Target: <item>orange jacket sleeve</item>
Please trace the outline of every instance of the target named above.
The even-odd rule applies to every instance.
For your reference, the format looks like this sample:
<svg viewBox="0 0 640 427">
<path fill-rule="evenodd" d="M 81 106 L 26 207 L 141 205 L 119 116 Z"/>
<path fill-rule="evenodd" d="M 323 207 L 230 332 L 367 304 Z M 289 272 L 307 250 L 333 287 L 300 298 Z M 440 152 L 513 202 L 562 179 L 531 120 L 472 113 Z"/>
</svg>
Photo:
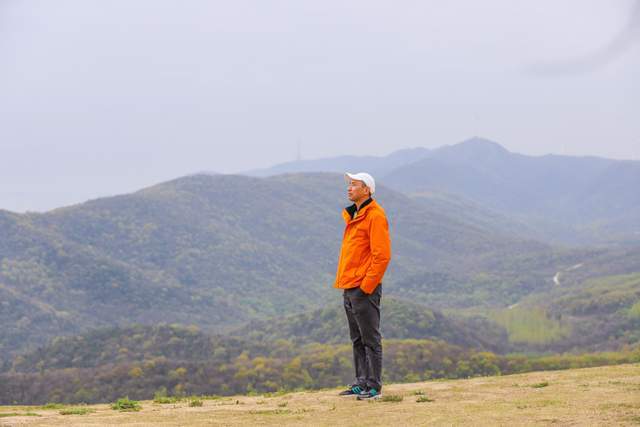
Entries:
<svg viewBox="0 0 640 427">
<path fill-rule="evenodd" d="M 364 293 L 371 294 L 382 280 L 388 264 L 391 258 L 391 243 L 390 239 L 387 219 L 382 215 L 376 215 L 371 219 L 369 232 L 370 238 L 371 263 L 360 286 Z"/>
</svg>

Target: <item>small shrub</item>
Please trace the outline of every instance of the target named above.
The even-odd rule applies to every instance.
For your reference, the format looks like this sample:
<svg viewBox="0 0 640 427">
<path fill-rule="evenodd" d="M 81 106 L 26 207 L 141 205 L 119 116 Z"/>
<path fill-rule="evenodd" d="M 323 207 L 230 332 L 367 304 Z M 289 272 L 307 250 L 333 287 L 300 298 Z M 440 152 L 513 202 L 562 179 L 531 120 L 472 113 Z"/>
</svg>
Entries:
<svg viewBox="0 0 640 427">
<path fill-rule="evenodd" d="M 418 390 L 413 393 L 413 394 L 419 396 L 426 394 L 421 390 Z"/>
<path fill-rule="evenodd" d="M 95 412 L 95 409 L 88 408 L 84 407 L 78 407 L 74 408 L 70 408 L 64 409 L 59 412 L 62 415 L 84 415 Z"/>
<path fill-rule="evenodd" d="M 433 402 L 434 400 L 424 395 L 420 395 L 416 400 L 417 403 L 429 402 Z"/>
<path fill-rule="evenodd" d="M 278 407 L 286 407 L 288 404 L 288 402 L 285 402 L 278 404 Z"/>
<path fill-rule="evenodd" d="M 180 397 L 174 396 L 167 396 L 167 391 L 165 387 L 161 387 L 159 390 L 154 393 L 154 403 L 161 404 L 169 404 L 176 403 L 182 400 Z"/>
<path fill-rule="evenodd" d="M 116 402 L 111 405 L 111 409 L 122 411 L 122 412 L 129 411 L 139 411 L 142 409 L 138 401 L 128 400 L 130 398 L 126 397 L 117 400 Z"/>
<path fill-rule="evenodd" d="M 203 401 L 199 399 L 192 399 L 191 401 L 190 399 L 189 406 L 192 407 L 202 407 L 203 405 Z"/>
<path fill-rule="evenodd" d="M 383 395 L 381 399 L 384 402 L 400 402 L 403 400 L 403 396 L 397 395 Z"/>
<path fill-rule="evenodd" d="M 171 404 L 176 403 L 182 400 L 180 397 L 170 396 L 172 397 L 166 396 L 156 396 L 154 399 L 154 403 L 161 404 Z"/>
<path fill-rule="evenodd" d="M 547 382 L 539 382 L 541 383 L 534 384 L 530 387 L 535 388 L 541 388 L 546 387 L 550 384 Z"/>
</svg>

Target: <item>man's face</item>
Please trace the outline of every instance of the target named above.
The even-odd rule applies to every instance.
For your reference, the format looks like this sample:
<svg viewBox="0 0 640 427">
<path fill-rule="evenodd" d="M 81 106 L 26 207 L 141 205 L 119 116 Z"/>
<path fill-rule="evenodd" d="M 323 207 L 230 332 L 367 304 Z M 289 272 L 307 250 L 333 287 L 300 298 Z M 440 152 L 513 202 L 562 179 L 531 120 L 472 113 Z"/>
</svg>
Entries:
<svg viewBox="0 0 640 427">
<path fill-rule="evenodd" d="M 369 190 L 366 186 L 363 181 L 351 180 L 348 186 L 348 196 L 349 200 L 356 203 L 360 201 L 365 200 L 369 197 Z"/>
</svg>

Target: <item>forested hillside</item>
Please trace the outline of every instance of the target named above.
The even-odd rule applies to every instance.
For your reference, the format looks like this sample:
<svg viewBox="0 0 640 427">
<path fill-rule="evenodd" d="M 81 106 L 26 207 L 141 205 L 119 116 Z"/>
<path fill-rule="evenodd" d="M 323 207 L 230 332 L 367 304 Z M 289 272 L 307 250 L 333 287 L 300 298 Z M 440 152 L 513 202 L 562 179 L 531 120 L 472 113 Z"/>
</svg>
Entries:
<svg viewBox="0 0 640 427">
<path fill-rule="evenodd" d="M 0 291 L 4 305 L 0 320 L 8 327 L 0 338 L 0 348 L 5 356 L 44 342 L 52 336 L 76 333 L 89 328 L 135 322 L 153 324 L 160 321 L 194 324 L 216 331 L 259 317 L 300 312 L 340 300 L 337 292 L 331 288 L 343 226 L 340 213 L 344 189 L 341 175 L 320 174 L 282 176 L 264 179 L 235 176 L 189 176 L 148 188 L 132 194 L 95 200 L 42 214 L 0 213 Z M 401 194 L 381 186 L 378 197 L 388 213 L 393 239 L 394 258 L 386 279 L 390 293 L 402 291 L 395 284 L 412 275 L 430 272 L 452 276 L 451 284 L 461 280 L 473 282 L 476 274 L 487 271 L 499 276 L 505 268 L 495 262 L 508 265 L 514 259 L 546 257 L 544 268 L 531 269 L 524 280 L 512 275 L 504 278 L 504 287 L 522 288 L 524 293 L 544 286 L 556 268 L 554 259 L 563 257 L 544 244 L 506 235 L 424 207 Z"/>
</svg>

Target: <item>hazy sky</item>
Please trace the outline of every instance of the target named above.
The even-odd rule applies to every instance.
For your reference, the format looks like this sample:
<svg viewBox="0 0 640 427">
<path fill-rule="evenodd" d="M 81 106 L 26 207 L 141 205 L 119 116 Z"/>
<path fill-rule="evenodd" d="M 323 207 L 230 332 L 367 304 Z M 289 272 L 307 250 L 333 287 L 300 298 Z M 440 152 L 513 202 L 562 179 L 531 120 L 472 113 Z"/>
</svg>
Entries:
<svg viewBox="0 0 640 427">
<path fill-rule="evenodd" d="M 300 142 L 304 159 L 347 154 L 383 155 L 410 146 L 436 147 L 479 135 L 496 141 L 512 151 L 535 155 L 554 153 L 640 159 L 640 9 L 634 0 L 577 0 L 307 1 L 237 0 L 229 1 L 95 0 L 0 0 L 0 208 L 16 211 L 48 209 L 97 197 L 132 191 L 148 185 L 198 171 L 236 172 L 294 159 Z"/>
</svg>

